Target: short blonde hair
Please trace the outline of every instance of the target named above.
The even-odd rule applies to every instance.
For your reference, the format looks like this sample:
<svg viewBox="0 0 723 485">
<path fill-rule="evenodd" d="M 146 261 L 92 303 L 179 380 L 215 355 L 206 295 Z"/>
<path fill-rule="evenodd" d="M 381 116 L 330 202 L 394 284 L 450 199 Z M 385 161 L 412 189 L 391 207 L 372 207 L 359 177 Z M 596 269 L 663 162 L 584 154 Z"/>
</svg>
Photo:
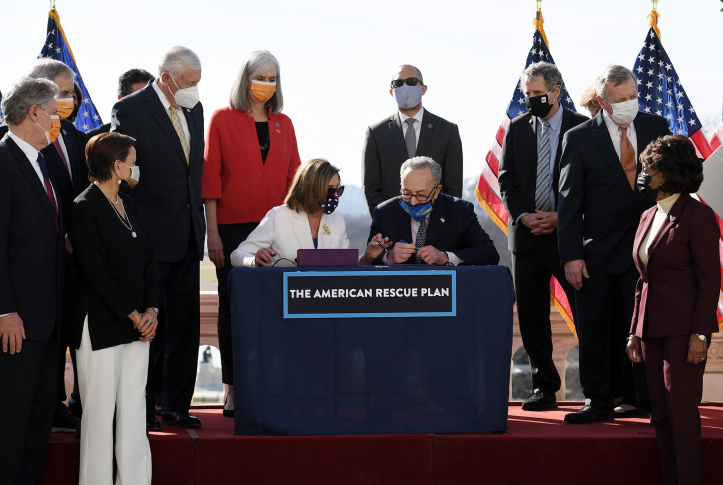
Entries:
<svg viewBox="0 0 723 485">
<path fill-rule="evenodd" d="M 596 88 L 596 83 L 594 82 L 584 91 L 581 100 L 581 105 L 587 109 L 593 117 L 597 115 L 600 111 L 601 107 L 599 103 L 596 98 L 597 97 Z"/>
<path fill-rule="evenodd" d="M 318 201 L 324 201 L 327 196 L 329 183 L 333 176 L 339 174 L 339 169 L 326 160 L 318 158 L 307 161 L 299 166 L 284 202 L 287 207 L 298 212 L 303 211 L 310 215 L 319 212 L 321 208 Z"/>
</svg>

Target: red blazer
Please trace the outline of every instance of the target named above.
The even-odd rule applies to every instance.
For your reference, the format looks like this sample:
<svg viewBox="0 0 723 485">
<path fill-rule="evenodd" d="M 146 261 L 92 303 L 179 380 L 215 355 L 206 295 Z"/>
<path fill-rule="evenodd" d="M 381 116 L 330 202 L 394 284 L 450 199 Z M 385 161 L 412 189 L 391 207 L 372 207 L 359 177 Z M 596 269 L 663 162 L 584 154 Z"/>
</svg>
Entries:
<svg viewBox="0 0 723 485">
<path fill-rule="evenodd" d="M 294 129 L 291 120 L 284 114 L 272 114 L 269 108 L 269 126 L 270 146 L 265 165 L 262 161 L 254 119 L 247 116 L 247 111 L 239 111 L 229 106 L 215 111 L 210 118 L 205 148 L 202 189 L 202 199 L 218 199 L 217 220 L 218 224 L 231 224 L 249 222 L 260 222 L 271 208 L 282 205 L 300 161 Z"/>
<path fill-rule="evenodd" d="M 647 271 L 643 267 L 638 252 L 644 238 L 653 221 L 658 205 L 643 212 L 634 242 L 633 258 L 641 276 L 636 287 L 635 304 L 630 333 L 642 338 L 646 330 L 649 337 L 658 338 L 696 334 L 710 335 L 718 331 L 716 311 L 721 287 L 721 266 L 719 256 L 720 231 L 715 214 L 711 208 L 687 194 L 682 194 L 673 206 L 659 232 L 654 238 L 649 249 Z"/>
</svg>

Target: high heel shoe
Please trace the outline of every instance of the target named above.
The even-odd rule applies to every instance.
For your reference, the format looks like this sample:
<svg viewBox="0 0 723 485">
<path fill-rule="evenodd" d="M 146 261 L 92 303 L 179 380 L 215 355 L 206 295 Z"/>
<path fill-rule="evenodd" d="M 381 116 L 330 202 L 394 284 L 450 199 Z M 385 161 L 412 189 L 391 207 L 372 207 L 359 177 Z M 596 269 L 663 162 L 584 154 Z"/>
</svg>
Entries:
<svg viewBox="0 0 723 485">
<path fill-rule="evenodd" d="M 233 385 L 224 384 L 224 392 L 225 390 L 224 403 L 223 416 L 229 418 L 234 418 L 233 399 Z M 230 405 L 231 409 L 226 409 Z"/>
</svg>

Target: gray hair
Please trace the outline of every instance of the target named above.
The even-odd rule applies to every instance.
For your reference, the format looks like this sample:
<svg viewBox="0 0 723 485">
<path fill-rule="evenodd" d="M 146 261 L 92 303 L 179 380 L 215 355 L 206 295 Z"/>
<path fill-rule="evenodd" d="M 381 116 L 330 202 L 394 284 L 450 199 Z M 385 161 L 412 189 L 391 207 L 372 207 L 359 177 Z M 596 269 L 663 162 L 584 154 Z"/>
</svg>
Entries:
<svg viewBox="0 0 723 485">
<path fill-rule="evenodd" d="M 423 156 L 419 156 L 406 160 L 402 165 L 400 171 L 400 176 L 402 176 L 407 169 L 414 170 L 429 169 L 436 186 L 441 184 L 442 171 L 441 166 L 430 157 Z"/>
<path fill-rule="evenodd" d="M 52 81 L 45 78 L 34 79 L 29 77 L 22 77 L 12 85 L 2 98 L 1 108 L 7 124 L 16 126 L 21 124 L 25 119 L 30 108 L 35 104 L 44 110 L 53 99 L 59 95 L 60 91 L 57 85 Z"/>
<path fill-rule="evenodd" d="M 276 87 L 275 94 L 265 104 L 266 107 L 272 107 L 272 111 L 275 115 L 283 110 L 283 97 L 280 78 L 280 67 L 277 59 L 268 50 L 258 50 L 252 52 L 244 62 L 241 67 L 235 83 L 230 94 L 229 105 L 240 111 L 247 111 L 251 106 L 251 100 L 250 87 L 252 78 L 263 73 L 272 67 L 276 66 Z"/>
<path fill-rule="evenodd" d="M 184 67 L 196 71 L 202 70 L 200 58 L 190 49 L 182 46 L 173 46 L 164 53 L 159 61 L 158 72 L 159 78 L 164 73 L 169 73 L 173 75 L 182 75 Z"/>
<path fill-rule="evenodd" d="M 68 76 L 74 81 L 76 77 L 76 73 L 68 66 L 62 62 L 52 59 L 44 58 L 38 60 L 29 73 L 28 77 L 36 79 L 42 78 L 54 81 L 58 75 L 63 75 Z"/>
<path fill-rule="evenodd" d="M 596 95 L 602 98 L 607 103 L 607 88 L 610 83 L 614 87 L 630 81 L 637 83 L 637 78 L 631 70 L 623 66 L 617 65 L 609 65 L 597 79 L 595 89 L 596 87 Z"/>
<path fill-rule="evenodd" d="M 558 85 L 562 86 L 563 82 L 562 76 L 558 68 L 553 64 L 545 62 L 538 62 L 529 65 L 523 72 L 520 79 L 520 89 L 523 90 L 527 82 L 536 80 L 539 76 L 543 76 L 547 88 L 550 92 Z"/>
</svg>

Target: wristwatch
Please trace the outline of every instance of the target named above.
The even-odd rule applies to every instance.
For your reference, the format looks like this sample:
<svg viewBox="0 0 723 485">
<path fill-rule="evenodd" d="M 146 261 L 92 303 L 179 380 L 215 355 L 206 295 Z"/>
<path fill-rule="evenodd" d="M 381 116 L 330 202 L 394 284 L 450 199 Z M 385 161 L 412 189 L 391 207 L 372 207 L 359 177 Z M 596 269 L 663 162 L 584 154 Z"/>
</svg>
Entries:
<svg viewBox="0 0 723 485">
<path fill-rule="evenodd" d="M 156 314 L 157 317 L 159 314 L 159 309 L 155 307 L 151 307 L 151 308 Z"/>
<path fill-rule="evenodd" d="M 695 334 L 698 338 L 700 340 L 704 342 L 708 341 L 707 340 L 707 337 L 705 335 L 699 334 Z"/>
</svg>

